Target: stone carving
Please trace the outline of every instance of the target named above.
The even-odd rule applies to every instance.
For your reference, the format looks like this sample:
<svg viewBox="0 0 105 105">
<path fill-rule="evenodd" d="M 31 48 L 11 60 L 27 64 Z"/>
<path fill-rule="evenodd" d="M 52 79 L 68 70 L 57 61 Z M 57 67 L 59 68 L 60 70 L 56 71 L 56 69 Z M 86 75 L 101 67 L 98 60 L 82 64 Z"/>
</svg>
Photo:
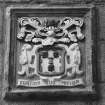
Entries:
<svg viewBox="0 0 105 105">
<path fill-rule="evenodd" d="M 45 84 L 44 81 L 45 79 L 51 81 L 50 85 L 59 86 L 72 86 L 72 83 L 77 83 L 74 85 L 79 85 L 83 83 L 82 78 L 83 70 L 80 70 L 81 59 L 81 55 L 79 46 L 78 42 L 84 39 L 84 36 L 81 31 L 81 27 L 83 26 L 83 19 L 81 18 L 73 18 L 67 17 L 63 19 L 57 19 L 47 18 L 47 17 L 42 19 L 35 17 L 23 17 L 18 19 L 19 27 L 19 31 L 17 37 L 18 40 L 24 42 L 24 43 L 21 49 L 21 53 L 19 58 L 19 62 L 21 66 L 21 70 L 18 71 L 18 75 L 21 76 L 25 75 L 28 79 L 24 79 L 23 83 L 19 78 L 17 85 L 23 85 L 21 84 L 22 82 L 25 87 L 27 83 L 30 79 L 30 78 L 34 77 L 33 78 L 37 77 L 35 81 L 31 83 L 30 87 L 44 86 L 48 86 L 50 84 Z M 79 78 L 76 77 L 79 76 Z"/>
</svg>

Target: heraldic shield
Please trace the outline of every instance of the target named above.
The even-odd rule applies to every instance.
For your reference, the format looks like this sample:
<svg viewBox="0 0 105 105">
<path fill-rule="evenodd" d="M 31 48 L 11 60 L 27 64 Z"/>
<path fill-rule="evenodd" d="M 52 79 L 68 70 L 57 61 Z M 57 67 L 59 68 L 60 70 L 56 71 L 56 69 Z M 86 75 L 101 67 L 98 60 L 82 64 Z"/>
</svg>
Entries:
<svg viewBox="0 0 105 105">
<path fill-rule="evenodd" d="M 65 68 L 64 70 L 65 63 L 63 62 L 65 62 L 64 58 L 65 54 L 65 50 L 63 48 L 59 47 L 48 47 L 47 45 L 47 48 L 40 48 L 38 49 L 38 53 L 36 54 L 40 55 L 38 57 L 38 64 L 39 62 L 38 66 L 39 65 L 38 69 L 38 73 L 43 76 L 59 76 L 64 74 L 65 72 Z"/>
</svg>

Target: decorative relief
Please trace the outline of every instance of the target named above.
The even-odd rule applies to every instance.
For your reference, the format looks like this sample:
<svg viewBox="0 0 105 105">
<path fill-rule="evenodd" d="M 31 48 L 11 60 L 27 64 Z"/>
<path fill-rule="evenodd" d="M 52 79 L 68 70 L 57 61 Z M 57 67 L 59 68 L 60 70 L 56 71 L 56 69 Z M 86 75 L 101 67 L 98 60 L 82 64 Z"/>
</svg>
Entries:
<svg viewBox="0 0 105 105">
<path fill-rule="evenodd" d="M 18 78 L 17 81 L 17 86 L 35 87 L 46 86 L 75 86 L 84 85 L 83 74 L 84 76 L 84 71 L 80 69 L 81 61 L 81 53 L 80 49 L 79 44 L 78 42 L 84 39 L 84 35 L 82 34 L 81 29 L 83 25 L 83 19 L 81 18 L 73 18 L 67 17 L 62 19 L 50 18 L 47 17 L 42 19 L 43 18 L 31 17 L 23 17 L 18 19 L 18 30 L 17 39 L 21 42 L 23 43 L 21 50 L 19 59 L 19 63 L 21 67 L 21 69 L 17 71 Z"/>
</svg>

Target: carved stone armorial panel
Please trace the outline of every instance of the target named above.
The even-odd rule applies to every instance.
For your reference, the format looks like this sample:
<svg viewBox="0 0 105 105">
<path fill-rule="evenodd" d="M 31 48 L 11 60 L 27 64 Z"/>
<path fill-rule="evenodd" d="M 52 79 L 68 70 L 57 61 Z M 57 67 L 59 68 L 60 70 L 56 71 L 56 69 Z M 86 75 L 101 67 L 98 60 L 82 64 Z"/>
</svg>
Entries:
<svg viewBox="0 0 105 105">
<path fill-rule="evenodd" d="M 45 86 L 73 86 L 84 85 L 83 76 L 83 70 L 80 70 L 81 59 L 81 55 L 79 46 L 78 42 L 84 39 L 84 36 L 81 31 L 81 27 L 83 26 L 83 19 L 81 18 L 73 17 L 75 18 L 67 17 L 60 19 L 45 17 L 41 19 L 37 17 L 20 17 L 22 18 L 18 18 L 19 30 L 17 35 L 17 39 L 25 44 L 22 45 L 20 54 L 19 59 L 19 63 L 21 67 L 19 71 L 18 70 L 18 75 L 22 78 L 17 80 L 17 85 L 20 86 L 34 87 Z"/>
<path fill-rule="evenodd" d="M 32 94 L 37 93 L 41 93 L 46 92 L 44 93 L 56 92 L 59 96 L 59 92 L 63 92 L 68 91 L 68 94 L 73 94 L 78 95 L 78 92 L 82 94 L 87 93 L 93 94 L 95 92 L 93 88 L 94 84 L 93 82 L 93 78 L 92 74 L 93 68 L 94 49 L 94 45 L 93 34 L 94 34 L 92 24 L 94 23 L 93 19 L 94 15 L 93 11 L 93 7 L 89 6 L 90 7 L 55 7 L 28 7 L 24 7 L 24 9 L 20 7 L 11 7 L 7 8 L 6 21 L 7 19 L 7 28 L 6 33 L 8 37 L 6 41 L 6 48 L 7 50 L 5 60 L 5 75 L 8 75 L 8 80 L 4 78 L 4 82 L 7 84 L 4 86 L 4 90 L 7 89 L 5 93 L 15 94 L 22 93 L 27 94 L 27 92 Z"/>
</svg>

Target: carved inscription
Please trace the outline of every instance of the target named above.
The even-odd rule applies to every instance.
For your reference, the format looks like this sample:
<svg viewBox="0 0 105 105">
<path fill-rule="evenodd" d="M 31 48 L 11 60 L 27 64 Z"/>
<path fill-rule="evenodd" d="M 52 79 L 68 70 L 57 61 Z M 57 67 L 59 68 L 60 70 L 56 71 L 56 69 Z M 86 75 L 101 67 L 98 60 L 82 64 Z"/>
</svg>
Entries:
<svg viewBox="0 0 105 105">
<path fill-rule="evenodd" d="M 17 37 L 18 41 L 23 43 L 21 49 L 19 58 L 19 62 L 21 69 L 17 71 L 17 74 L 19 78 L 17 80 L 17 85 L 20 86 L 32 87 L 47 86 L 75 86 L 84 85 L 83 76 L 84 71 L 80 69 L 81 61 L 81 53 L 80 49 L 79 44 L 78 42 L 84 39 L 84 36 L 81 31 L 81 27 L 83 26 L 83 19 L 74 17 L 75 18 L 67 17 L 62 19 L 50 18 L 47 17 L 42 19 L 43 18 L 33 17 L 22 17 L 18 19 L 18 32 Z"/>
</svg>

